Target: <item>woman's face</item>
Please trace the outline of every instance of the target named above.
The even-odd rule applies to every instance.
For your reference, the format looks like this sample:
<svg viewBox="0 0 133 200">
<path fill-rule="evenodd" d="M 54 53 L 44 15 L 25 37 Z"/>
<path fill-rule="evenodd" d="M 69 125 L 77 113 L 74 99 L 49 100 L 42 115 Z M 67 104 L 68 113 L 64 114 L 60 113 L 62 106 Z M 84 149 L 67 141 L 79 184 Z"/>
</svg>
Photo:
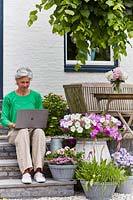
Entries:
<svg viewBox="0 0 133 200">
<path fill-rule="evenodd" d="M 30 81 L 31 79 L 27 77 L 21 77 L 23 78 L 16 79 L 16 84 L 17 84 L 19 89 L 23 91 L 27 90 L 28 89 L 30 85 Z"/>
</svg>

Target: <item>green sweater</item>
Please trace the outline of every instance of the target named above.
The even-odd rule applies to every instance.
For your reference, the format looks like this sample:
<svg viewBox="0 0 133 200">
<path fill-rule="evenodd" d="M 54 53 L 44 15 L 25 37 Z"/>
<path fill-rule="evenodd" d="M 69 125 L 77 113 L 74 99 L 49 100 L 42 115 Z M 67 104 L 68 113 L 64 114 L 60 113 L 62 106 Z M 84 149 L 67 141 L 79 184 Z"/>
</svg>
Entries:
<svg viewBox="0 0 133 200">
<path fill-rule="evenodd" d="M 8 128 L 8 124 L 12 122 L 12 123 L 16 123 L 16 119 L 17 111 L 20 109 L 42 109 L 42 100 L 41 95 L 37 92 L 32 90 L 31 89 L 29 94 L 25 96 L 21 96 L 17 95 L 15 91 L 13 91 L 5 96 L 3 101 L 2 106 L 1 122 L 3 126 L 7 126 Z"/>
</svg>

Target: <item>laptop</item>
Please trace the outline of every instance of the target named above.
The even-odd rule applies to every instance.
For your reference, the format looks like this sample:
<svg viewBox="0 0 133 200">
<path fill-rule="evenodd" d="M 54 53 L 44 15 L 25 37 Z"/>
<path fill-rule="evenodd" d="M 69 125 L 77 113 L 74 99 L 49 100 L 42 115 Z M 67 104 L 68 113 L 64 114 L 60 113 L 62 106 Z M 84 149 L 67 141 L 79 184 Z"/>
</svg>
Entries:
<svg viewBox="0 0 133 200">
<path fill-rule="evenodd" d="M 16 125 L 16 129 L 25 128 L 45 128 L 47 127 L 48 113 L 48 109 L 33 109 L 27 110 L 28 109 L 24 110 L 18 110 L 17 114 Z"/>
</svg>

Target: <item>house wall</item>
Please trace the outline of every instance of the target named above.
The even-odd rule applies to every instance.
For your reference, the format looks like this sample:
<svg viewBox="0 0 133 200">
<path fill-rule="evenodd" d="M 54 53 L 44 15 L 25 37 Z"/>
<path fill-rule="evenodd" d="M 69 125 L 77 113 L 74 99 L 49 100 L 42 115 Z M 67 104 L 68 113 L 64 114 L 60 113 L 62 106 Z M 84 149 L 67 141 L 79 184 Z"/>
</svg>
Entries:
<svg viewBox="0 0 133 200">
<path fill-rule="evenodd" d="M 32 89 L 38 90 L 43 96 L 51 92 L 64 95 L 63 84 L 75 83 L 80 82 L 96 82 L 98 81 L 103 82 L 107 81 L 105 77 L 104 73 L 90 73 L 80 72 L 76 73 L 64 72 L 64 38 L 56 34 L 52 34 L 52 29 L 48 22 L 50 11 L 40 13 L 38 21 L 34 23 L 32 27 L 27 26 L 29 11 L 35 8 L 34 5 L 41 1 L 37 0 L 5 0 L 4 3 L 4 95 L 10 91 L 16 88 L 14 77 L 15 72 L 19 67 L 26 66 L 30 67 L 33 71 L 34 77 L 31 83 Z M 127 83 L 133 82 L 133 49 L 128 46 L 128 57 L 123 57 L 119 64 L 129 75 Z"/>
</svg>

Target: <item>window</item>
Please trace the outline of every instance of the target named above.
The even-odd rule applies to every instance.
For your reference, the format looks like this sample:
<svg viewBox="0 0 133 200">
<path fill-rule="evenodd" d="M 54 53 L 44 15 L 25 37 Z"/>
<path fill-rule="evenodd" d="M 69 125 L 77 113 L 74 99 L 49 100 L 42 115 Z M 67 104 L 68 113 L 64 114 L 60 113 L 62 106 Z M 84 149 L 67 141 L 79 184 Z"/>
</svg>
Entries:
<svg viewBox="0 0 133 200">
<path fill-rule="evenodd" d="M 108 49 L 104 49 L 96 47 L 95 49 L 91 51 L 91 55 L 86 55 L 86 64 L 82 66 L 80 70 L 78 71 L 101 72 L 105 72 L 112 69 L 117 66 L 118 66 L 118 62 L 113 60 L 113 52 L 111 48 L 111 47 L 106 48 Z M 76 46 L 71 40 L 70 34 L 66 34 L 64 38 L 64 43 L 65 49 L 64 47 L 65 57 L 65 72 L 74 71 L 74 67 L 77 62 L 76 60 L 77 50 Z"/>
</svg>

